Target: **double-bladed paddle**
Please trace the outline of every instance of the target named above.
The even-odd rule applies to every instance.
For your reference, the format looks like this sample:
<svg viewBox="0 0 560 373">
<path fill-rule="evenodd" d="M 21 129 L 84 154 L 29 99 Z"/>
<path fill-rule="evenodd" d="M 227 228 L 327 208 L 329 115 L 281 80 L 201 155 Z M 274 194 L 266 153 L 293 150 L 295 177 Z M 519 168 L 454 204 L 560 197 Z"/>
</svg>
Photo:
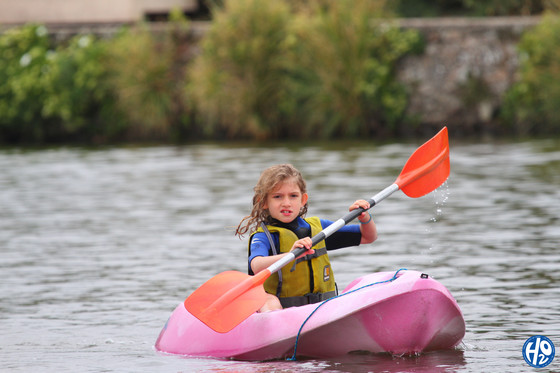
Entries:
<svg viewBox="0 0 560 373">
<path fill-rule="evenodd" d="M 192 293 L 184 302 L 185 308 L 193 315 L 215 331 L 222 333 L 228 332 L 256 311 L 265 303 L 266 295 L 263 285 L 267 278 L 305 252 L 306 248 L 298 248 L 293 250 L 272 265 L 253 276 L 235 271 L 228 271 L 220 273 L 209 280 Z M 400 189 L 409 197 L 418 198 L 436 189 L 448 178 L 450 170 L 448 134 L 445 126 L 440 132 L 417 149 L 410 157 L 395 182 L 374 196 L 369 200 L 370 208 Z M 313 247 L 360 215 L 365 210 L 360 208 L 350 212 L 311 238 Z"/>
</svg>

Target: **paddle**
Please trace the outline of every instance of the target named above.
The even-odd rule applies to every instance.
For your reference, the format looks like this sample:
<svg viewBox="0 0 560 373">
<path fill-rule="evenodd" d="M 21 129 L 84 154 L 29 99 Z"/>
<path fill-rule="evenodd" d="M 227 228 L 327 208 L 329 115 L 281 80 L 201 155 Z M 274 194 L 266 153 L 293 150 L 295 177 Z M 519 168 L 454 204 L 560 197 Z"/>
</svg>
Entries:
<svg viewBox="0 0 560 373">
<path fill-rule="evenodd" d="M 263 285 L 268 277 L 305 252 L 306 248 L 299 248 L 292 251 L 270 266 L 253 276 L 234 271 L 227 271 L 219 274 L 210 279 L 196 290 L 185 300 L 184 305 L 189 312 L 215 331 L 223 333 L 228 332 L 256 311 L 265 303 L 266 297 Z M 420 197 L 436 189 L 446 180 L 450 173 L 449 150 L 447 129 L 445 126 L 438 134 L 418 148 L 409 158 L 400 174 L 395 182 L 374 196 L 369 200 L 370 208 L 400 189 L 408 196 L 414 198 Z M 360 208 L 350 212 L 311 238 L 313 246 L 331 235 L 360 215 L 365 210 Z"/>
</svg>

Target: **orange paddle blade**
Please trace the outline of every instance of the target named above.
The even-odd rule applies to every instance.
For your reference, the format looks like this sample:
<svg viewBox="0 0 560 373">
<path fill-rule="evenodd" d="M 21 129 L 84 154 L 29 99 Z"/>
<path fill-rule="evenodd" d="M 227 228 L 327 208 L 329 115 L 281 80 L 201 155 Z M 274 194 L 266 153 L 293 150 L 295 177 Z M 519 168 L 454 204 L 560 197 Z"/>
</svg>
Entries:
<svg viewBox="0 0 560 373">
<path fill-rule="evenodd" d="M 235 271 L 226 271 L 215 276 L 202 285 L 185 300 L 184 305 L 189 312 L 215 331 L 222 333 L 228 332 L 256 311 L 265 303 L 266 293 L 262 285 L 271 273 L 266 269 L 253 276 Z"/>
<path fill-rule="evenodd" d="M 417 149 L 408 160 L 396 181 L 395 182 L 406 195 L 413 198 L 421 197 L 439 187 L 448 178 L 450 171 L 449 148 L 447 127 L 444 127 L 441 131 Z"/>
</svg>

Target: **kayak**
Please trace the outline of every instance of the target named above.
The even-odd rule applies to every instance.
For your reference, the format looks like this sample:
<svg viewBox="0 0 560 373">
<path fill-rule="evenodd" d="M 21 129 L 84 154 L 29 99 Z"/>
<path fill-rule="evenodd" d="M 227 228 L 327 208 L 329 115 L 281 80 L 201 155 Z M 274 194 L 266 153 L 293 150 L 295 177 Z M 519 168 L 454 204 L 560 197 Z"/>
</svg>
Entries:
<svg viewBox="0 0 560 373">
<path fill-rule="evenodd" d="M 262 313 L 255 312 L 227 333 L 216 332 L 191 314 L 182 303 L 177 306 L 160 333 L 155 345 L 157 351 L 165 353 L 196 357 L 208 357 L 258 361 L 299 357 L 330 358 L 354 352 L 405 354 L 415 354 L 423 352 L 455 348 L 465 335 L 465 322 L 459 306 L 449 291 L 439 282 L 421 272 L 401 269 L 395 272 L 382 272 L 366 275 L 353 280 L 339 296 L 319 303 Z"/>
</svg>

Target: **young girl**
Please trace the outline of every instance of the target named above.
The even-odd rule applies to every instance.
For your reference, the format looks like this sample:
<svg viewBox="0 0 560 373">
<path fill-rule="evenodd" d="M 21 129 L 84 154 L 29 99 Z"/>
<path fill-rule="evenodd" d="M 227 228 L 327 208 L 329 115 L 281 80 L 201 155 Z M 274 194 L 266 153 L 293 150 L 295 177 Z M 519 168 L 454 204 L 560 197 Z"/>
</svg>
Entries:
<svg viewBox="0 0 560 373">
<path fill-rule="evenodd" d="M 331 250 L 373 242 L 377 237 L 376 227 L 369 212 L 364 212 L 358 217 L 360 224 L 345 226 L 311 249 L 312 237 L 331 224 L 333 222 L 315 217 L 306 218 L 308 195 L 306 191 L 306 184 L 300 172 L 290 164 L 282 164 L 267 168 L 262 174 L 254 190 L 252 213 L 242 220 L 236 230 L 236 235 L 242 236 L 249 231 L 248 268 L 249 274 L 253 275 L 266 268 L 296 248 L 305 247 L 307 251 L 295 260 L 293 265 L 289 264 L 270 276 L 263 285 L 268 295 L 267 301 L 260 311 L 262 312 L 319 302 L 335 296 L 337 291 L 327 252 Z M 358 200 L 350 206 L 349 211 L 359 208 L 369 209 L 369 203 L 364 200 Z"/>
</svg>

